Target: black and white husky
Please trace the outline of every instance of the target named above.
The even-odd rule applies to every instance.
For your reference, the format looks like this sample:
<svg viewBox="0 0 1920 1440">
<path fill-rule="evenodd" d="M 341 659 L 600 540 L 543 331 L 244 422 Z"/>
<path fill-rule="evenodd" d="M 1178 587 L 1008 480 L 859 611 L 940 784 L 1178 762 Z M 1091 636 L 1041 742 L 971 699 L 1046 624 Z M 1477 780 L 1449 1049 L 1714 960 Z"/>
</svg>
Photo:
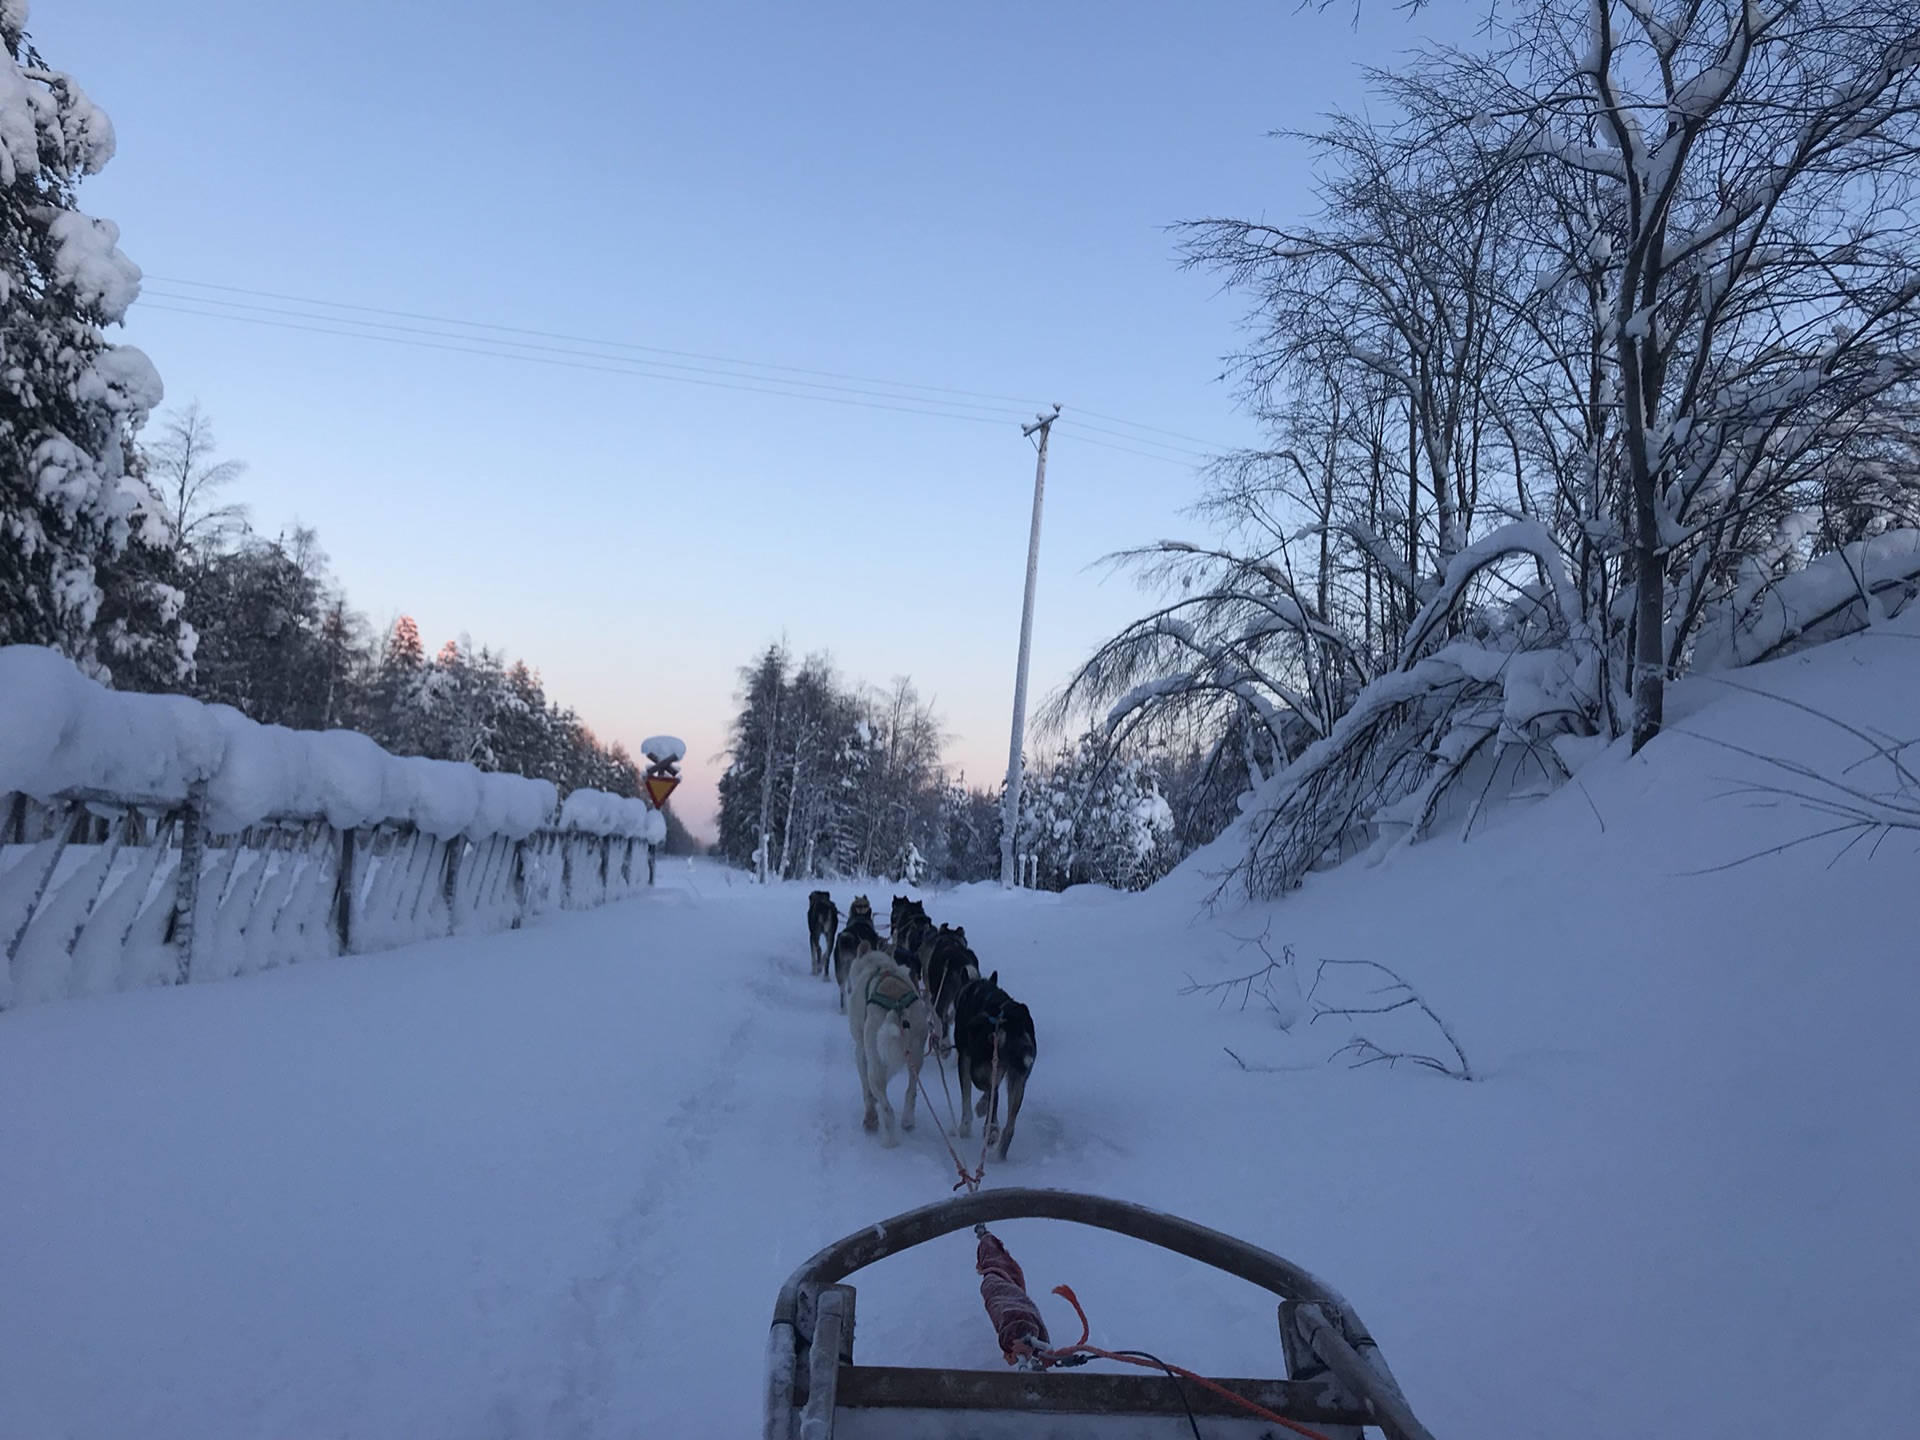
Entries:
<svg viewBox="0 0 1920 1440">
<path fill-rule="evenodd" d="M 828 890 L 817 890 L 810 893 L 808 911 L 808 926 L 811 967 L 810 973 L 825 979 L 829 973 L 829 959 L 833 951 L 839 927 L 839 911 Z"/>
<path fill-rule="evenodd" d="M 883 1145 L 890 1148 L 899 1144 L 894 1111 L 886 1093 L 891 1078 L 905 1068 L 908 1078 L 899 1128 L 914 1129 L 915 1102 L 922 1059 L 926 1050 L 928 1019 L 927 1006 L 910 974 L 883 949 L 873 948 L 860 955 L 851 968 L 848 987 L 848 1025 L 853 1040 L 864 1105 L 863 1126 L 869 1133 L 881 1129 L 884 1117 Z"/>
<path fill-rule="evenodd" d="M 925 936 L 918 948 L 920 979 L 930 1004 L 939 1037 L 944 1044 L 952 1030 L 958 997 L 963 988 L 980 976 L 978 959 L 967 943 L 964 927 L 942 925 Z"/>
<path fill-rule="evenodd" d="M 850 905 L 847 919 L 833 947 L 834 973 L 839 986 L 840 1009 L 845 1012 L 848 1008 L 848 989 L 851 973 L 857 961 L 867 952 L 881 950 L 882 942 L 874 923 L 870 901 L 864 896 L 856 896 Z"/>
<path fill-rule="evenodd" d="M 998 1160 L 1006 1160 L 1029 1076 L 1038 1052 L 1031 1012 L 999 987 L 997 971 L 984 978 L 976 978 L 962 988 L 956 1000 L 954 1035 L 959 1077 L 961 1135 L 969 1134 L 975 1112 L 986 1118 L 986 1140 L 991 1146 L 998 1132 Z M 1004 1127 L 999 1122 L 999 1082 L 1005 1084 L 1006 1112 Z M 970 1086 L 982 1091 L 977 1107 L 970 1103 Z"/>
</svg>

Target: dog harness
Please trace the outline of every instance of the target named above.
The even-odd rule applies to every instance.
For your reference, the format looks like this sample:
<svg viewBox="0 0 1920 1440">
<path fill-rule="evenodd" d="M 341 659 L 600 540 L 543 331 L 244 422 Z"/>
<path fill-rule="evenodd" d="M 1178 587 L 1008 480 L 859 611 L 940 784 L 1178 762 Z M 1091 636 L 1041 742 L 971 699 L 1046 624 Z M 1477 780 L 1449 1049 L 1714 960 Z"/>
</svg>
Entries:
<svg viewBox="0 0 1920 1440">
<path fill-rule="evenodd" d="M 911 1007 L 920 997 L 918 991 L 899 976 L 885 973 L 873 977 L 869 984 L 866 998 L 867 1004 L 900 1013 Z"/>
</svg>

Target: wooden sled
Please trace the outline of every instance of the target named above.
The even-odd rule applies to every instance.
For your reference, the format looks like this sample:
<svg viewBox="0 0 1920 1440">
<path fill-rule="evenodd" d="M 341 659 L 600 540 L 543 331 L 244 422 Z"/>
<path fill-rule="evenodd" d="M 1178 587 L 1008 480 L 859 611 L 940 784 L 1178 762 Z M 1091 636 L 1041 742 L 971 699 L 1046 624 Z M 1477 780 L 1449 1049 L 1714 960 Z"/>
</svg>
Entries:
<svg viewBox="0 0 1920 1440">
<path fill-rule="evenodd" d="M 1293 1434 L 1213 1393 L 1162 1374 L 1106 1374 L 1072 1370 L 992 1371 L 854 1365 L 853 1360 L 855 1289 L 840 1282 L 856 1270 L 932 1239 L 979 1224 L 1022 1218 L 1062 1220 L 1116 1232 L 1181 1254 L 1259 1285 L 1280 1297 L 1279 1328 L 1285 1379 L 1218 1379 L 1220 1385 L 1333 1440 L 1362 1440 L 1362 1427 L 1373 1426 L 1392 1440 L 1433 1440 L 1411 1411 L 1370 1335 L 1343 1297 L 1312 1274 L 1270 1252 L 1174 1216 L 1098 1196 L 1052 1189 L 1008 1188 L 956 1197 L 893 1217 L 829 1245 L 796 1270 L 779 1292 L 769 1341 L 764 1440 L 1141 1440 L 1190 1440 L 1196 1424 L 1207 1440 L 1288 1439 Z"/>
</svg>

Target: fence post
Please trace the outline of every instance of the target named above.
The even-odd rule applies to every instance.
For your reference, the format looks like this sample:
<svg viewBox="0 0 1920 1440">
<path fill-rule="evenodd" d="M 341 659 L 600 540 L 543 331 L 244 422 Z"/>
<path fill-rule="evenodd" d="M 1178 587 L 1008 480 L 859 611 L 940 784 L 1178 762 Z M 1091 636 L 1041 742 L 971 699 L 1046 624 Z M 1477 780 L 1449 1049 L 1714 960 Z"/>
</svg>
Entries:
<svg viewBox="0 0 1920 1440">
<path fill-rule="evenodd" d="M 204 822 L 203 813 L 206 785 L 204 780 L 190 784 L 182 816 L 181 853 L 177 878 L 171 938 L 178 952 L 175 984 L 188 984 L 191 979 L 196 912 L 204 843 Z"/>
<path fill-rule="evenodd" d="M 422 937 L 425 929 L 421 924 L 423 906 L 430 918 L 430 898 L 433 891 L 431 851 L 438 844 L 443 850 L 443 858 L 448 845 L 415 828 L 413 845 L 420 855 L 420 874 L 408 918 L 410 929 L 407 944 Z M 406 874 L 411 875 L 414 861 L 410 854 Z"/>
<path fill-rule="evenodd" d="M 456 836 L 446 842 L 446 854 L 443 893 L 448 916 L 447 934 L 455 934 L 455 906 L 458 877 L 467 843 L 464 836 Z"/>
<path fill-rule="evenodd" d="M 340 955 L 349 954 L 352 940 L 352 914 L 355 883 L 355 859 L 357 844 L 357 827 L 347 827 L 340 832 L 339 858 L 337 871 L 335 905 L 335 923 Z"/>
<path fill-rule="evenodd" d="M 515 908 L 510 928 L 516 930 L 522 927 L 526 912 L 527 901 L 526 852 L 526 838 L 513 842 L 512 871 L 512 884 Z"/>
<path fill-rule="evenodd" d="M 35 882 L 32 895 L 23 913 L 18 929 L 6 939 L 3 963 L 10 965 L 43 898 L 76 825 L 76 811 L 83 809 L 77 802 L 61 810 L 62 819 L 58 829 L 48 838 L 54 842 L 41 874 Z M 29 860 L 23 859 L 20 864 L 26 864 Z"/>
</svg>

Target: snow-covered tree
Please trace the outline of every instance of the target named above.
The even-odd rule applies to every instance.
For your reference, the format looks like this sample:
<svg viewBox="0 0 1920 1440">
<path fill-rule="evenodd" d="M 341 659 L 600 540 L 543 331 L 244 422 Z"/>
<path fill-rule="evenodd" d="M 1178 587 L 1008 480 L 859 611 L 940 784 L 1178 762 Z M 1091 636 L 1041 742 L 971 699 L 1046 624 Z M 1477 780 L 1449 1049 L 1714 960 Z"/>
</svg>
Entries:
<svg viewBox="0 0 1920 1440">
<path fill-rule="evenodd" d="M 1000 871 L 1000 836 L 1004 811 L 999 790 L 969 790 L 963 779 L 945 788 L 940 796 L 940 820 L 932 857 L 936 870 L 953 883 L 970 883 L 998 878 Z"/>
<path fill-rule="evenodd" d="M 1185 732 L 1179 753 L 1239 758 L 1252 791 L 1244 878 L 1258 894 L 1288 888 L 1323 859 L 1394 836 L 1418 837 L 1446 812 L 1471 816 L 1495 786 L 1567 774 L 1568 737 L 1656 734 L 1666 680 L 1687 670 L 1707 630 L 1716 656 L 1763 653 L 1781 624 L 1771 591 L 1825 552 L 1883 565 L 1828 608 L 1843 626 L 1906 594 L 1908 546 L 1894 534 L 1920 511 L 1920 140 L 1920 12 L 1908 1 L 1532 0 L 1492 15 L 1480 41 L 1374 74 L 1382 118 L 1338 118 L 1310 140 L 1321 161 L 1323 212 L 1308 224 L 1199 221 L 1187 254 L 1253 298 L 1252 343 L 1236 361 L 1245 399 L 1273 443 L 1220 461 L 1200 513 L 1222 532 L 1212 543 L 1164 542 L 1129 555 L 1167 599 L 1090 658 L 1056 707 L 1055 724 L 1086 714 L 1121 751 L 1142 734 Z"/>
<path fill-rule="evenodd" d="M 720 783 L 719 851 L 732 863 L 771 876 L 944 874 L 950 806 L 941 755 L 942 735 L 938 721 L 904 676 L 883 692 L 844 686 L 825 655 L 814 655 L 796 669 L 783 646 L 774 645 L 741 672 L 740 705 L 730 735 L 729 765 Z"/>
<path fill-rule="evenodd" d="M 1915 422 L 1913 384 L 1920 375 L 1920 15 L 1909 0 L 1537 1 L 1503 27 L 1500 41 L 1476 61 L 1431 68 L 1416 94 L 1439 123 L 1478 119 L 1538 204 L 1532 240 L 1542 260 L 1535 293 L 1568 290 L 1597 323 L 1596 351 L 1614 413 L 1603 465 L 1619 499 L 1632 618 L 1628 652 L 1635 748 L 1659 731 L 1665 680 L 1682 670 L 1695 625 L 1784 518 L 1805 507 L 1863 430 Z"/>
<path fill-rule="evenodd" d="M 359 643 L 358 622 L 334 587 L 314 531 L 298 528 L 272 540 L 246 532 L 232 549 L 199 548 L 182 556 L 187 616 L 199 637 L 191 692 L 200 699 L 232 705 L 257 721 L 301 728 L 323 728 L 344 724 L 356 717 L 355 689 L 367 664 Z"/>
<path fill-rule="evenodd" d="M 1090 734 L 1059 753 L 1051 764 L 1040 769 L 1023 789 L 1016 849 L 1041 889 L 1062 889 L 1075 883 L 1097 883 L 1124 889 L 1142 889 L 1164 874 L 1178 857 L 1172 844 L 1174 818 L 1145 759 L 1120 757 Z"/>
<path fill-rule="evenodd" d="M 141 475 L 134 437 L 163 394 L 160 379 L 144 353 L 107 340 L 103 327 L 121 322 L 139 290 L 140 270 L 118 249 L 118 228 L 77 208 L 78 184 L 105 165 L 114 152 L 113 127 L 70 76 L 48 66 L 27 37 L 25 0 L 0 0 L 0 315 L 0 643 L 41 643 L 57 647 L 95 673 L 107 676 L 123 658 L 150 679 L 183 675 L 192 656 L 193 636 L 179 625 L 179 594 L 158 562 L 129 550 L 171 548 L 163 513 Z"/>
<path fill-rule="evenodd" d="M 731 864 L 753 867 L 762 876 L 772 864 L 776 818 L 775 793 L 779 777 L 781 745 L 781 712 L 791 661 L 783 645 L 770 645 L 754 664 L 741 670 L 741 705 L 732 728 L 729 747 L 730 764 L 720 780 L 719 850 Z"/>
</svg>

